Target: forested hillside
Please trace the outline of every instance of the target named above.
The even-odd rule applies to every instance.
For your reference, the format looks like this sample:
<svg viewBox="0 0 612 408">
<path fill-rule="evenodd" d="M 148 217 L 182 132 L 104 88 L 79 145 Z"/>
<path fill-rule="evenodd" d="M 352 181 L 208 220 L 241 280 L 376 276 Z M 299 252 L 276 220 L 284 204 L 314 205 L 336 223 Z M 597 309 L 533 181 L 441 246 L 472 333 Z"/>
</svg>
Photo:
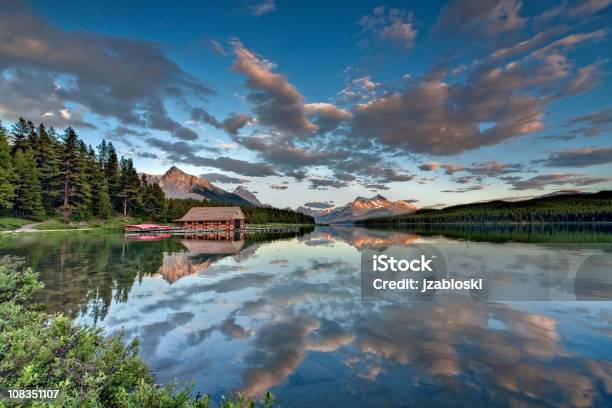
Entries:
<svg viewBox="0 0 612 408">
<path fill-rule="evenodd" d="M 216 203 L 193 200 L 166 199 L 162 190 L 157 183 L 149 183 L 145 175 L 139 176 L 130 158 L 119 157 L 112 143 L 104 140 L 96 149 L 86 145 L 73 128 L 69 127 L 59 136 L 53 128 L 47 128 L 42 124 L 36 127 L 32 122 L 21 118 L 8 130 L 0 123 L 0 216 L 11 216 L 39 220 L 61 215 L 65 221 L 71 220 L 108 219 L 114 215 L 129 216 L 161 222 L 165 222 L 181 217 L 190 207 L 206 205 L 221 205 Z M 272 208 L 242 207 L 250 223 L 278 222 L 287 223 L 314 223 L 313 218 L 300 213 Z"/>
<path fill-rule="evenodd" d="M 246 217 L 246 222 L 250 224 L 280 223 L 297 224 L 314 224 L 314 218 L 303 213 L 290 210 L 279 209 L 271 207 L 245 206 L 240 206 Z M 191 208 L 201 206 L 231 206 L 231 204 L 221 204 L 212 202 L 200 201 L 192 199 L 168 199 L 168 216 L 170 220 L 179 218 Z"/>
<path fill-rule="evenodd" d="M 539 198 L 516 202 L 494 201 L 453 206 L 438 210 L 432 209 L 423 209 L 411 214 L 389 217 L 371 218 L 358 223 L 369 226 L 439 223 L 501 223 L 510 222 L 612 222 L 612 191 L 603 191 L 595 194 L 574 194 Z"/>
</svg>

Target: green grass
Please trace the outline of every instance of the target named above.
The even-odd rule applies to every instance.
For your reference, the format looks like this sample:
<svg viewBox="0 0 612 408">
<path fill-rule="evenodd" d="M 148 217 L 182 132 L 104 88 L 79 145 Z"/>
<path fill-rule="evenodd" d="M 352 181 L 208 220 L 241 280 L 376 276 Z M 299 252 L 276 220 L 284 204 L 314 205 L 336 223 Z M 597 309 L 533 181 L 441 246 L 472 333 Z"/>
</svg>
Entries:
<svg viewBox="0 0 612 408">
<path fill-rule="evenodd" d="M 0 217 L 0 231 L 13 230 L 22 227 L 22 226 L 36 222 L 31 220 L 19 218 L 9 217 Z"/>
<path fill-rule="evenodd" d="M 129 217 L 117 217 L 106 220 L 95 219 L 81 222 L 73 221 L 66 223 L 60 218 L 55 218 L 44 221 L 39 221 L 27 219 L 11 217 L 0 217 L 0 231 L 8 231 L 17 229 L 25 225 L 30 224 L 38 223 L 38 225 L 34 226 L 33 230 L 45 231 L 58 230 L 91 229 L 112 230 L 121 229 L 124 224 L 139 223 L 139 220 Z"/>
<path fill-rule="evenodd" d="M 35 229 L 44 231 L 53 230 L 91 229 L 95 229 L 110 230 L 121 229 L 124 224 L 138 223 L 138 221 L 132 218 L 113 218 L 106 220 L 102 220 L 98 219 L 80 222 L 72 221 L 66 224 L 60 219 L 55 219 L 49 220 L 35 227 Z"/>
<path fill-rule="evenodd" d="M 54 220 L 48 220 L 41 224 L 34 227 L 34 229 L 39 230 L 65 230 L 81 228 L 87 228 L 87 226 L 80 223 L 71 222 L 65 225 L 62 221 L 53 219 Z M 85 224 L 87 223 L 82 223 Z"/>
</svg>

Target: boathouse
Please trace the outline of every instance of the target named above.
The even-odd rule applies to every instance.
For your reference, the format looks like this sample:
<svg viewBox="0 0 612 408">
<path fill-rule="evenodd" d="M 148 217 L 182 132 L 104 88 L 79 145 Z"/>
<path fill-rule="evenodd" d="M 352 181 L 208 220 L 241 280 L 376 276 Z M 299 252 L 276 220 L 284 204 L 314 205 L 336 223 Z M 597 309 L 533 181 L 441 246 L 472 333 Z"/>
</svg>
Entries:
<svg viewBox="0 0 612 408">
<path fill-rule="evenodd" d="M 244 228 L 245 222 L 245 216 L 239 207 L 192 207 L 184 216 L 179 219 L 174 220 L 181 228 L 188 229 L 211 229 L 234 230 Z"/>
</svg>

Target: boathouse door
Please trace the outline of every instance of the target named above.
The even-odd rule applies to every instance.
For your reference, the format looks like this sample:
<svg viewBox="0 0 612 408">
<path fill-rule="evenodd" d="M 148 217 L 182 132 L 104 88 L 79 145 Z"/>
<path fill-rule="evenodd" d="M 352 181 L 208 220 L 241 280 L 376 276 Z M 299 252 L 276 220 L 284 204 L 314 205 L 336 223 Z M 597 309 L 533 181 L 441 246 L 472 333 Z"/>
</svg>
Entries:
<svg viewBox="0 0 612 408">
<path fill-rule="evenodd" d="M 240 229 L 241 225 L 241 221 L 239 219 L 235 219 L 237 220 L 234 220 L 234 228 L 236 229 Z"/>
</svg>

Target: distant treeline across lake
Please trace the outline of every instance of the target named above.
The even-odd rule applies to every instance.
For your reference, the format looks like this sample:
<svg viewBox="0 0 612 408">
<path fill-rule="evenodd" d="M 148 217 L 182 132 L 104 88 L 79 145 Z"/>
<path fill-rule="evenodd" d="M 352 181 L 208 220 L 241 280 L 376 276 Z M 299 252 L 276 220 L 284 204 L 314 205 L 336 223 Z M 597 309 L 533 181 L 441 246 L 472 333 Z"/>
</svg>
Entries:
<svg viewBox="0 0 612 408">
<path fill-rule="evenodd" d="M 612 222 L 612 191 L 602 191 L 594 194 L 570 194 L 539 198 L 515 202 L 499 201 L 501 200 L 452 206 L 442 209 L 422 209 L 410 214 L 372 218 L 357 223 L 366 226 L 393 226 L 462 223 L 470 224 L 475 223 L 559 223 Z"/>
<path fill-rule="evenodd" d="M 612 223 L 544 223 L 522 224 L 515 223 L 483 224 L 449 224 L 419 224 L 372 227 L 379 231 L 396 231 L 406 233 L 411 233 L 421 236 L 444 236 L 452 239 L 483 242 L 495 242 L 499 243 L 510 242 L 565 244 L 589 243 L 598 244 L 607 244 L 612 243 Z"/>
</svg>

